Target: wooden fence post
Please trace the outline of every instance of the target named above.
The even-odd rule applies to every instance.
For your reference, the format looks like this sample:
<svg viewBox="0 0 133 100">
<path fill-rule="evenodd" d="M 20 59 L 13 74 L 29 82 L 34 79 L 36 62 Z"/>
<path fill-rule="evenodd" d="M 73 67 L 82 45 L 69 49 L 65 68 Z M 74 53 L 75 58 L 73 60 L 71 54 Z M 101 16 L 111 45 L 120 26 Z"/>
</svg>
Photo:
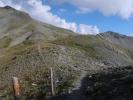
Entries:
<svg viewBox="0 0 133 100">
<path fill-rule="evenodd" d="M 19 90 L 20 87 L 19 82 L 17 77 L 13 77 L 12 79 L 13 85 L 14 96 L 14 100 L 20 100 L 20 88 Z"/>
<path fill-rule="evenodd" d="M 51 68 L 51 88 L 52 96 L 56 95 L 55 94 L 54 89 L 54 85 L 53 74 L 53 70 L 51 66 L 50 70 Z"/>
</svg>

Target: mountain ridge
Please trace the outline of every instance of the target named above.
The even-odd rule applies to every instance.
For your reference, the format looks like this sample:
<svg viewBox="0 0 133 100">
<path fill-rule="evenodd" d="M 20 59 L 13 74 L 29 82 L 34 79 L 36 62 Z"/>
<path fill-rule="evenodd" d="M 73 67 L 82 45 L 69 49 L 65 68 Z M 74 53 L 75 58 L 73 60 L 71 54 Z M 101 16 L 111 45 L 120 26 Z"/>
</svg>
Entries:
<svg viewBox="0 0 133 100">
<path fill-rule="evenodd" d="M 38 38 L 41 40 L 49 40 L 53 39 L 52 40 L 56 39 L 56 37 L 60 36 L 62 37 L 67 36 L 71 34 L 75 34 L 71 31 L 67 30 L 65 30 L 61 28 L 54 27 L 48 24 L 44 23 L 42 23 L 31 18 L 27 13 L 16 10 L 15 9 L 8 6 L 7 6 L 3 8 L 2 9 L 2 10 L 0 14 L 1 19 L 0 20 L 1 25 L 0 26 L 0 34 L 1 38 L 6 37 L 6 36 L 12 39 L 14 39 L 18 37 L 18 39 L 22 35 L 28 33 L 32 33 L 30 37 L 31 39 L 33 38 L 34 40 Z M 25 36 L 22 37 L 28 38 L 29 35 Z M 61 33 L 62 31 L 62 35 Z"/>
<path fill-rule="evenodd" d="M 10 87 L 12 77 L 16 76 L 20 79 L 21 91 L 21 98 L 24 100 L 40 100 L 45 97 L 51 98 L 50 73 L 50 68 L 52 67 L 54 72 L 54 76 L 55 84 L 54 82 L 56 96 L 62 95 L 67 93 L 72 92 L 75 85 L 75 82 L 79 82 L 81 77 L 85 73 L 90 76 L 96 73 L 108 72 L 108 69 L 120 68 L 124 68 L 126 66 L 133 66 L 133 38 L 130 39 L 126 36 L 118 34 L 111 32 L 102 33 L 98 35 L 80 35 L 69 30 L 64 29 L 53 26 L 52 25 L 40 22 L 33 19 L 28 15 L 20 11 L 18 11 L 7 6 L 0 11 L 0 71 L 0 99 L 5 100 L 12 100 L 12 91 Z M 36 86 L 32 85 L 36 83 Z"/>
<path fill-rule="evenodd" d="M 108 32 L 100 33 L 99 35 L 106 39 L 108 41 L 114 44 L 118 45 L 122 47 L 129 48 L 133 48 L 133 44 L 132 46 L 133 41 L 133 37 L 124 35 L 122 34 L 117 33 L 109 31 Z"/>
</svg>

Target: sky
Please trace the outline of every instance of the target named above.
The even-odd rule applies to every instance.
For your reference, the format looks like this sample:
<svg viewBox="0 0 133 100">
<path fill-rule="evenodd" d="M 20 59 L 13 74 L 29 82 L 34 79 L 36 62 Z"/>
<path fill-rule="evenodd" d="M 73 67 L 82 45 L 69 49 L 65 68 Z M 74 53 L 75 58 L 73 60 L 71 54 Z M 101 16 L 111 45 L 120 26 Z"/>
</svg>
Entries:
<svg viewBox="0 0 133 100">
<path fill-rule="evenodd" d="M 24 11 L 30 14 L 31 17 L 37 20 L 54 25 L 58 27 L 59 27 L 71 30 L 78 33 L 79 34 L 97 34 L 101 32 L 112 31 L 127 35 L 129 35 L 133 36 L 133 0 L 0 0 L 0 7 L 4 7 L 4 6 L 8 5 L 18 10 Z"/>
</svg>

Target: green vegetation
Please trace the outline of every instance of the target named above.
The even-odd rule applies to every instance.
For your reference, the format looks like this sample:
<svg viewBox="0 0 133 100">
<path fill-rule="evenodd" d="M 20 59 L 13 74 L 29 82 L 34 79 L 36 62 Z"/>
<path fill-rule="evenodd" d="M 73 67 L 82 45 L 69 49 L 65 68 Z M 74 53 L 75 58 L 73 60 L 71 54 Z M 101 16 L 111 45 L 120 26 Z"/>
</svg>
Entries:
<svg viewBox="0 0 133 100">
<path fill-rule="evenodd" d="M 99 56 L 97 49 L 96 51 L 96 47 L 100 47 L 100 46 L 104 48 L 105 46 L 109 48 L 110 48 L 109 45 L 106 45 L 104 40 L 100 39 L 101 38 L 97 38 L 94 36 L 71 36 L 71 37 L 60 39 L 59 39 L 53 42 L 56 44 L 63 45 L 75 48 L 77 48 L 86 52 L 87 55 L 93 58 L 98 58 L 98 54 Z"/>
<path fill-rule="evenodd" d="M 5 38 L 0 39 L 0 49 L 5 48 L 6 48 L 10 45 L 11 39 L 7 37 L 3 37 Z"/>
<path fill-rule="evenodd" d="M 133 50 L 127 50 L 127 53 L 129 57 L 131 57 L 132 60 L 133 58 Z"/>
<path fill-rule="evenodd" d="M 3 11 L 2 9 L 2 13 L 0 16 L 0 24 L 1 22 L 0 29 L 0 99 L 5 100 L 11 100 L 13 92 L 11 88 L 11 79 L 14 75 L 19 78 L 21 87 L 21 96 L 22 100 L 40 100 L 46 97 L 50 98 L 51 96 L 50 70 L 50 67 L 52 67 L 54 71 L 54 84 L 56 95 L 59 95 L 67 93 L 73 88 L 74 82 L 78 80 L 80 76 L 84 71 L 88 73 L 94 73 L 105 70 L 105 69 L 110 68 L 132 64 L 133 58 L 133 52 L 132 48 L 125 47 L 126 43 L 133 47 L 131 41 L 126 42 L 126 39 L 122 37 L 116 38 L 125 41 L 123 45 L 119 40 L 115 40 L 114 36 L 110 35 L 111 41 L 109 41 L 106 37 L 96 36 L 88 35 L 86 36 L 82 35 L 78 35 L 71 31 L 60 28 L 47 24 L 36 21 L 31 18 L 26 14 L 22 12 L 15 10 L 10 9 Z M 117 37 L 119 36 L 117 33 Z M 0 11 L 1 13 L 1 8 Z"/>
</svg>

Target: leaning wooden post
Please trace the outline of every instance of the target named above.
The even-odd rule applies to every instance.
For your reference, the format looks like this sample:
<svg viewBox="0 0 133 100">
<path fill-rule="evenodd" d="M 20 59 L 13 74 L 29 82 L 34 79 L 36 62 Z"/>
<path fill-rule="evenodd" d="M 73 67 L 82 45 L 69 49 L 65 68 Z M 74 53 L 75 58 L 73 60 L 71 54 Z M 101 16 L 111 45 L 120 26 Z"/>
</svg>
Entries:
<svg viewBox="0 0 133 100">
<path fill-rule="evenodd" d="M 18 78 L 17 77 L 13 77 L 12 82 L 13 80 L 13 86 L 14 96 L 14 100 L 20 100 L 20 88 L 19 90 L 20 86 L 18 80 Z"/>
<path fill-rule="evenodd" d="M 52 96 L 56 95 L 55 94 L 54 90 L 54 86 L 53 75 L 53 70 L 51 66 L 50 70 L 51 68 L 51 88 Z"/>
</svg>

